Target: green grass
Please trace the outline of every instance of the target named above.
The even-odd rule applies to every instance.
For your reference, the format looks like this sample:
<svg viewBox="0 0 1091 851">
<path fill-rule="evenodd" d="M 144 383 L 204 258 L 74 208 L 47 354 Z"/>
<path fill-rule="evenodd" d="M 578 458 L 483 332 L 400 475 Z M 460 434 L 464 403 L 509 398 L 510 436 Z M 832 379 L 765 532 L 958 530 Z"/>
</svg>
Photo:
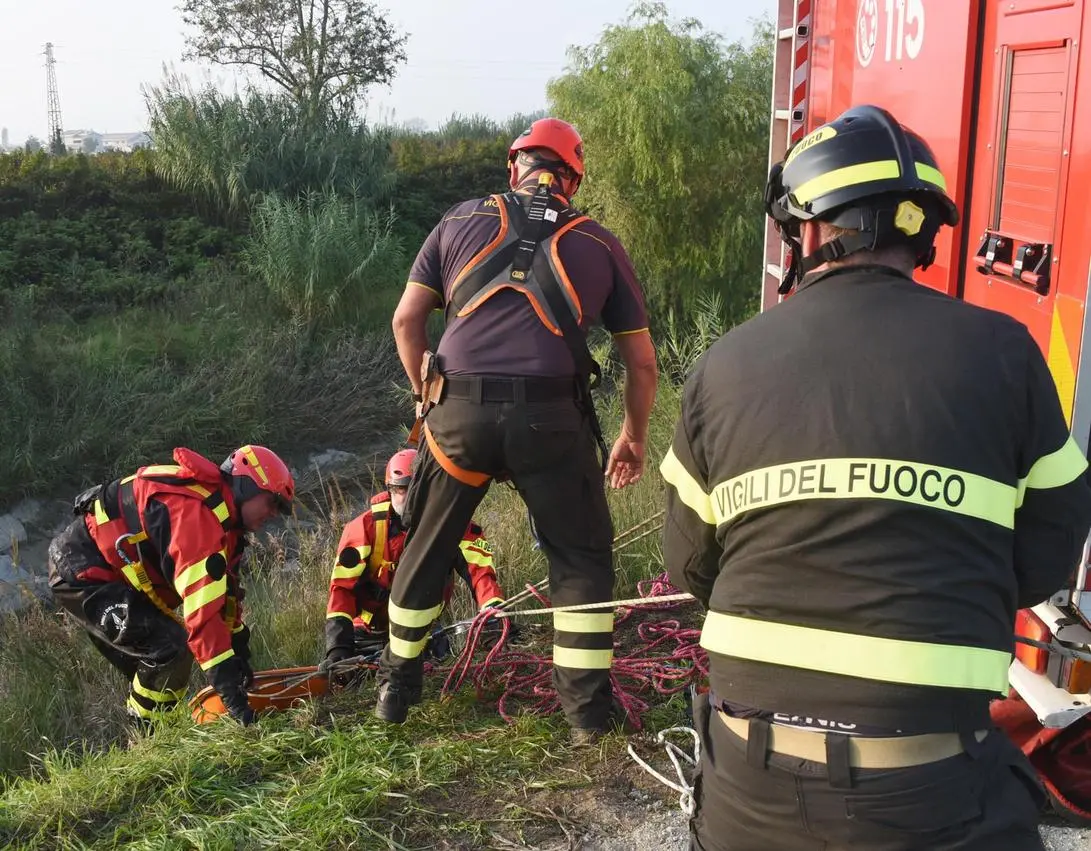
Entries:
<svg viewBox="0 0 1091 851">
<path fill-rule="evenodd" d="M 401 728 L 381 725 L 370 715 L 374 684 L 265 718 L 246 730 L 228 722 L 195 727 L 182 707 L 149 738 L 134 736 L 123 725 L 124 682 L 92 648 L 79 628 L 60 615 L 36 609 L 0 619 L 0 847 L 35 849 L 453 848 L 491 847 L 558 834 L 558 803 L 603 787 L 628 760 L 621 737 L 608 737 L 597 751 L 572 751 L 563 718 L 520 716 L 511 728 L 497 714 L 495 689 L 479 696 L 471 685 L 440 701 L 441 672 L 428 678 L 424 702 Z M 303 480 L 302 527 L 294 536 L 276 532 L 260 535 L 245 573 L 246 609 L 256 669 L 314 664 L 321 658 L 328 579 L 340 531 L 373 488 L 372 472 L 362 468 L 357 476 Z M 548 569 L 528 530 L 525 508 L 513 489 L 494 485 L 476 515 L 495 548 L 499 579 L 509 596 L 545 576 Z M 657 466 L 671 440 L 681 392 L 676 384 L 663 380 L 649 432 L 646 473 L 639 485 L 607 494 L 618 534 L 662 510 L 662 483 Z M 663 570 L 658 533 L 617 553 L 616 597 L 632 596 L 636 582 Z M 684 704 L 679 697 L 654 700 L 644 723 L 650 732 L 681 722 Z M 622 413 L 618 397 L 606 393 L 598 404 L 608 439 L 616 435 Z M 474 607 L 461 587 L 445 619 L 469 617 Z M 609 387 L 622 378 L 617 362 L 600 351 Z M 542 624 L 537 636 L 540 652 L 549 653 L 548 625 Z M 664 375 L 685 370 L 667 354 Z M 205 686 L 203 675 L 194 669 L 191 690 Z M 392 445 L 398 433 L 386 431 Z"/>
<path fill-rule="evenodd" d="M 59 320 L 44 325 L 17 311 L 0 322 L 0 394 L 5 410 L 0 422 L 0 504 L 25 496 L 59 496 L 151 460 L 167 460 L 175 445 L 189 445 L 216 457 L 245 442 L 264 443 L 282 451 L 334 445 L 351 451 L 366 447 L 412 414 L 392 392 L 400 375 L 388 322 L 315 326 L 275 310 L 263 288 L 227 271 L 218 276 L 192 281 L 188 290 L 156 307 L 130 310 L 114 317 L 78 322 Z M 401 287 L 389 286 L 375 290 L 374 309 L 388 312 Z"/>
<path fill-rule="evenodd" d="M 589 786 L 603 756 L 617 758 L 623 748 L 617 736 L 607 740 L 602 751 L 574 752 L 558 719 L 523 716 L 513 728 L 500 724 L 486 706 L 467 695 L 423 704 L 402 727 L 385 726 L 370 715 L 370 689 L 265 718 L 252 729 L 226 723 L 195 727 L 182 718 L 172 719 L 152 736 L 85 760 L 53 754 L 41 763 L 48 782 L 14 781 L 0 797 L 0 843 L 12 849 L 255 849 L 496 847 L 488 842 L 494 833 L 527 839 L 550 827 L 540 799 Z"/>
</svg>

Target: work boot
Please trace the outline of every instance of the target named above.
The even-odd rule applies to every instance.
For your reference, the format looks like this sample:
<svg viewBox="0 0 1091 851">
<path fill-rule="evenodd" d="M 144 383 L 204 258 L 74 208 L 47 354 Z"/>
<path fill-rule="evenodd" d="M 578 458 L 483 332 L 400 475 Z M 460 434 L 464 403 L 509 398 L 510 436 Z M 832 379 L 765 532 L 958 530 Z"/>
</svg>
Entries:
<svg viewBox="0 0 1091 851">
<path fill-rule="evenodd" d="M 605 735 L 606 731 L 598 728 L 588 728 L 572 727 L 569 732 L 569 736 L 571 744 L 577 747 L 590 747 L 598 744 L 602 737 Z"/>
<path fill-rule="evenodd" d="M 420 687 L 414 688 L 391 681 L 380 683 L 374 713 L 377 717 L 387 722 L 399 724 L 404 723 L 407 718 L 409 707 L 421 701 L 421 691 Z"/>
<path fill-rule="evenodd" d="M 606 721 L 601 727 L 571 727 L 570 732 L 570 740 L 572 744 L 579 747 L 596 745 L 604 735 L 618 731 L 627 736 L 637 732 L 637 728 L 632 724 L 620 702 L 615 697 Z"/>
</svg>

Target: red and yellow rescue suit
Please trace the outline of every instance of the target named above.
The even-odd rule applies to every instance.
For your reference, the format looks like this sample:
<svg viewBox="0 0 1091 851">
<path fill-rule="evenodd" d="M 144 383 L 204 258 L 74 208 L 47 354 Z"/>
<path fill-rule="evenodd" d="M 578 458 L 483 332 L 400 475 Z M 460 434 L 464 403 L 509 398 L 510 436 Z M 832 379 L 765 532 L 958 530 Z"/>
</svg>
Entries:
<svg viewBox="0 0 1091 851">
<path fill-rule="evenodd" d="M 389 493 L 385 491 L 371 498 L 369 508 L 345 525 L 338 548 L 338 559 L 332 571 L 326 625 L 327 659 L 347 658 L 353 654 L 355 630 L 377 633 L 387 633 L 389 597 L 394 575 L 404 550 L 406 535 L 398 515 L 391 507 Z M 493 566 L 492 549 L 480 526 L 471 521 L 460 543 L 459 556 L 447 581 L 443 596 L 444 604 L 449 603 L 454 587 L 455 572 L 464 577 L 470 586 L 479 609 L 501 602 L 504 597 Z"/>
<path fill-rule="evenodd" d="M 75 520 L 52 541 L 49 552 L 50 584 L 57 601 L 78 619 L 102 654 L 131 680 L 128 711 L 144 720 L 183 699 L 194 658 L 235 715 L 247 706 L 243 684 L 249 671 L 248 629 L 243 625 L 237 566 L 246 544 L 229 484 L 215 463 L 190 450 L 178 447 L 173 454 L 176 465 L 143 466 L 135 474 L 89 490 L 74 501 Z"/>
</svg>

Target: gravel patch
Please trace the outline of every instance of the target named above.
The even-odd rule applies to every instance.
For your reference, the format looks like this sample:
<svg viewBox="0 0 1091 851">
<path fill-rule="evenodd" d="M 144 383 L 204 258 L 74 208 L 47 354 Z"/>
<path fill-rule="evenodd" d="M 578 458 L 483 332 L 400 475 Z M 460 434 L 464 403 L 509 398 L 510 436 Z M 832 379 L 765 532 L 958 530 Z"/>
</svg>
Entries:
<svg viewBox="0 0 1091 851">
<path fill-rule="evenodd" d="M 576 847 L 580 851 L 632 851 L 636 849 L 658 849 L 662 851 L 688 851 L 688 838 L 687 819 L 680 809 L 676 808 L 652 814 L 643 823 L 621 836 L 606 838 L 584 837 Z M 1091 829 L 1047 825 L 1043 825 L 1041 829 L 1046 851 L 1091 851 Z"/>
</svg>

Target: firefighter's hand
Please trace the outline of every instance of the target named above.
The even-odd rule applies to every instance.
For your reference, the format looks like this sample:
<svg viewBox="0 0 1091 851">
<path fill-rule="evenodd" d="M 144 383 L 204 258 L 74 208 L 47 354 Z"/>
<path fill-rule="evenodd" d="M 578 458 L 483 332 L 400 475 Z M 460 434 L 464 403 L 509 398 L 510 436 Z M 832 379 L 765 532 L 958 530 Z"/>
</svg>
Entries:
<svg viewBox="0 0 1091 851">
<path fill-rule="evenodd" d="M 243 726 L 249 726 L 256 721 L 256 715 L 251 707 L 248 704 L 243 707 L 237 708 L 229 708 L 229 712 L 234 719 Z"/>
<path fill-rule="evenodd" d="M 642 476 L 644 465 L 644 444 L 634 440 L 623 431 L 612 448 L 607 467 L 606 474 L 612 488 L 619 489 L 638 482 Z"/>
<path fill-rule="evenodd" d="M 336 667 L 341 662 L 352 657 L 352 650 L 342 647 L 333 647 L 327 653 L 325 658 L 318 668 L 318 673 L 327 677 L 332 684 L 343 688 L 351 682 L 354 672 L 350 671 L 331 672 L 331 669 Z"/>
<path fill-rule="evenodd" d="M 247 664 L 237 656 L 231 656 L 226 660 L 214 666 L 207 672 L 210 682 L 221 698 L 230 715 L 244 725 L 250 725 L 255 719 L 255 715 L 248 702 L 243 682 L 245 676 L 244 667 L 249 668 Z"/>
<path fill-rule="evenodd" d="M 247 659 L 240 659 L 240 685 L 244 692 L 248 692 L 254 685 L 255 675 L 251 665 Z"/>
<path fill-rule="evenodd" d="M 244 691 L 248 691 L 254 684 L 254 672 L 250 663 L 250 650 L 249 646 L 250 632 L 246 625 L 241 630 L 232 634 L 232 646 L 239 661 L 241 677 L 240 683 Z"/>
</svg>

